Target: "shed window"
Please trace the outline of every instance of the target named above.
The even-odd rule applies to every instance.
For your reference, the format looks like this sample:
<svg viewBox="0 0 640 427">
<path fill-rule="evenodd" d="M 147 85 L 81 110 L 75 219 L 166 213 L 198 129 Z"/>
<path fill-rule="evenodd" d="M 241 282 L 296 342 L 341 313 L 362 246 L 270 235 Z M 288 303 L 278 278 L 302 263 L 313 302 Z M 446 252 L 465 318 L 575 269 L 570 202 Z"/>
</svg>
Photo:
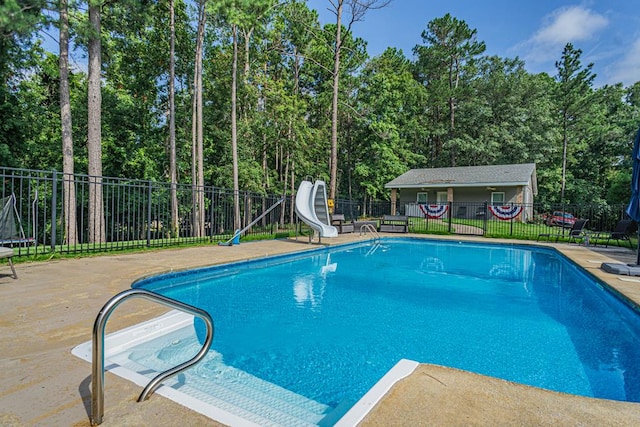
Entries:
<svg viewBox="0 0 640 427">
<path fill-rule="evenodd" d="M 503 192 L 492 192 L 491 195 L 491 204 L 494 205 L 503 205 L 505 202 L 505 193 Z"/>
<path fill-rule="evenodd" d="M 418 192 L 417 195 L 417 200 L 416 200 L 418 204 L 426 204 L 428 201 L 428 192 Z"/>
</svg>

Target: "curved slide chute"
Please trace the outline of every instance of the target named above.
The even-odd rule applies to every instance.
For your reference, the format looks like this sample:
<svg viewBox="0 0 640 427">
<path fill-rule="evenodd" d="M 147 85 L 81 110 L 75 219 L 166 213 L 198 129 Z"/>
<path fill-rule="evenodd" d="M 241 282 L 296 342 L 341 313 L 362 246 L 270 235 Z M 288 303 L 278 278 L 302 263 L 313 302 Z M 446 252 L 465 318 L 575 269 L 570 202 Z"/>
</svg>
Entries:
<svg viewBox="0 0 640 427">
<path fill-rule="evenodd" d="M 296 194 L 295 207 L 295 211 L 299 218 L 308 225 L 322 237 L 336 237 L 338 234 L 337 228 L 330 225 L 330 217 L 327 203 L 326 190 L 326 185 L 324 181 L 316 180 L 313 184 L 309 181 L 302 181 Z"/>
</svg>

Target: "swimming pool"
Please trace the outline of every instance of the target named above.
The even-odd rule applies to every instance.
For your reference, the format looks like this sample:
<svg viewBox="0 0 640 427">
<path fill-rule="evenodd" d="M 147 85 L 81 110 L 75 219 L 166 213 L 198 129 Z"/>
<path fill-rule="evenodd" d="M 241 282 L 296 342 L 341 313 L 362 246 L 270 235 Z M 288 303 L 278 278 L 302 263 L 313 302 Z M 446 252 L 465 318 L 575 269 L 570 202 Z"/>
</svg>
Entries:
<svg viewBox="0 0 640 427">
<path fill-rule="evenodd" d="M 454 367 L 558 391 L 617 400 L 640 401 L 640 322 L 638 313 L 606 291 L 588 275 L 552 249 L 523 246 L 432 241 L 421 239 L 388 239 L 375 246 L 370 243 L 320 249 L 303 255 L 283 256 L 149 278 L 134 284 L 208 310 L 217 324 L 211 357 L 188 373 L 196 384 L 215 377 L 230 377 L 234 383 L 261 383 L 250 388 L 264 394 L 302 396 L 301 406 L 317 404 L 318 422 L 334 408 L 347 409 L 401 358 Z M 126 362 L 156 370 L 189 356 L 183 353 L 198 346 L 196 337 L 170 334 L 126 352 Z"/>
</svg>

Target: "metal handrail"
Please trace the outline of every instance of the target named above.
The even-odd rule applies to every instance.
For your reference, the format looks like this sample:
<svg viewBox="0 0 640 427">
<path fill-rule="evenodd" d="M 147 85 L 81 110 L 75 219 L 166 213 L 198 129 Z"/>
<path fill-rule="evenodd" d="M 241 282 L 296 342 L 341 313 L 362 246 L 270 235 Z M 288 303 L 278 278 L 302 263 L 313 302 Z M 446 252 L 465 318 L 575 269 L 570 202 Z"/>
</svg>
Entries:
<svg viewBox="0 0 640 427">
<path fill-rule="evenodd" d="M 374 240 L 378 240 L 380 239 L 380 235 L 372 224 L 363 224 L 360 228 L 360 235 L 364 234 L 368 231 L 374 236 Z"/>
<path fill-rule="evenodd" d="M 200 351 L 191 359 L 158 375 L 149 382 L 140 395 L 137 401 L 141 402 L 149 398 L 162 381 L 185 370 L 200 361 L 207 353 L 213 340 L 214 328 L 213 321 L 209 313 L 201 309 L 143 289 L 130 289 L 117 294 L 108 301 L 99 312 L 93 327 L 92 348 L 92 390 L 91 413 L 90 421 L 91 425 L 98 425 L 102 423 L 104 414 L 104 335 L 106 323 L 110 315 L 115 308 L 127 299 L 133 297 L 139 297 L 162 304 L 169 307 L 186 312 L 200 318 L 205 322 L 207 329 L 206 339 Z"/>
</svg>

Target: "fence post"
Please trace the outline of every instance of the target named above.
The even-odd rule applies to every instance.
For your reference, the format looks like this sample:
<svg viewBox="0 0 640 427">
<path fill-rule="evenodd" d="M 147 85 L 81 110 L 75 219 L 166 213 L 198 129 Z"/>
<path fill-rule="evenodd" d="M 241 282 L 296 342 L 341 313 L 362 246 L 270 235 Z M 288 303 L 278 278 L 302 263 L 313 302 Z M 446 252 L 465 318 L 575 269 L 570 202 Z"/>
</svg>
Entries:
<svg viewBox="0 0 640 427">
<path fill-rule="evenodd" d="M 151 223 L 152 217 L 151 213 L 152 205 L 152 181 L 148 181 L 148 195 L 147 218 L 147 247 L 150 247 L 151 233 Z"/>
<path fill-rule="evenodd" d="M 57 211 L 56 207 L 57 203 L 57 179 L 58 175 L 57 171 L 53 170 L 52 189 L 51 215 L 51 236 L 50 247 L 52 252 L 56 251 L 55 250 L 57 235 Z"/>
<path fill-rule="evenodd" d="M 209 212 L 209 238 L 210 242 L 213 241 L 214 227 L 214 212 L 215 204 L 214 206 L 215 196 L 215 187 L 212 186 L 211 189 L 210 197 Z"/>
<path fill-rule="evenodd" d="M 449 201 L 448 204 L 449 219 L 448 228 L 448 233 L 451 233 L 452 231 L 452 226 L 453 212 L 452 207 L 453 202 Z"/>
<path fill-rule="evenodd" d="M 483 236 L 487 235 L 489 213 L 488 202 L 486 201 L 484 202 L 483 217 Z"/>
<path fill-rule="evenodd" d="M 510 220 L 510 235 L 513 236 L 513 228 L 515 217 L 512 217 Z M 512 208 L 516 205 L 512 202 L 511 205 Z"/>
</svg>

